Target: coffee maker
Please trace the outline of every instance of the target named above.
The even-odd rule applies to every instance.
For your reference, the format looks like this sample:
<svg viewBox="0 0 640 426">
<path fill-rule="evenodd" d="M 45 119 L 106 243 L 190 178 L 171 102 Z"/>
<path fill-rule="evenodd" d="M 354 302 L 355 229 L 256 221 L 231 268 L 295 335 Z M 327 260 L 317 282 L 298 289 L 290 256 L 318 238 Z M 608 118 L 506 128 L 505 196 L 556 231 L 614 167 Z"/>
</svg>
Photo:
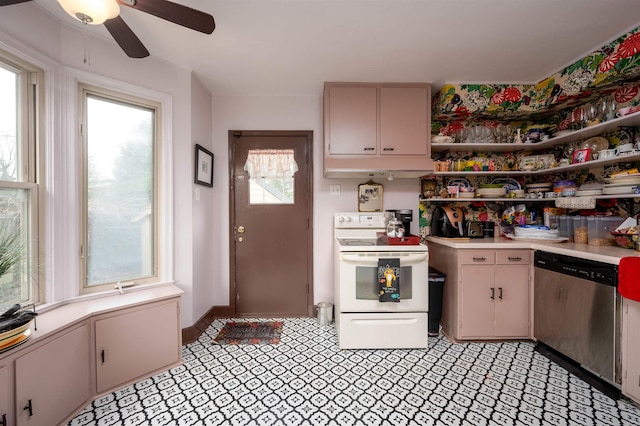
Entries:
<svg viewBox="0 0 640 426">
<path fill-rule="evenodd" d="M 401 209 L 397 210 L 384 210 L 389 215 L 393 215 L 397 220 L 401 221 L 405 231 L 405 236 L 410 234 L 410 225 L 412 221 L 413 217 L 413 211 L 410 209 Z"/>
</svg>

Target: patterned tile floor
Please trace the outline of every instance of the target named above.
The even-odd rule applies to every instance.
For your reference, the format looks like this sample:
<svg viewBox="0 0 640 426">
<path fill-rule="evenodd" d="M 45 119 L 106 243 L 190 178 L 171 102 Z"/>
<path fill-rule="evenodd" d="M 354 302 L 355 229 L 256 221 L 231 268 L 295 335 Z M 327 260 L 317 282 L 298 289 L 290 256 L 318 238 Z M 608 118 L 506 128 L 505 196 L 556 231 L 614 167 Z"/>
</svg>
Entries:
<svg viewBox="0 0 640 426">
<path fill-rule="evenodd" d="M 68 425 L 425 425 L 550 425 L 640 425 L 640 410 L 625 399 L 612 400 L 535 351 L 533 343 L 484 343 L 451 344 L 445 337 L 429 338 L 429 350 L 339 350 L 334 326 L 320 327 L 313 318 L 285 320 L 281 342 L 277 345 L 215 345 L 212 341 L 224 324 L 225 320 L 216 320 L 197 342 L 183 346 L 183 365 L 97 399 L 74 418 Z"/>
</svg>

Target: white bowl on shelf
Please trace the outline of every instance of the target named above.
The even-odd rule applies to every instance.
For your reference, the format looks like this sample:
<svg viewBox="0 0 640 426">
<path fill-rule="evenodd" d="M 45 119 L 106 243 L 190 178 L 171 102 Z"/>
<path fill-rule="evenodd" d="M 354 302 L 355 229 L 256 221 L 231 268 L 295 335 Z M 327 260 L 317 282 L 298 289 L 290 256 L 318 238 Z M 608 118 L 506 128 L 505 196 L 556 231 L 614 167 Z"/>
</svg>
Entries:
<svg viewBox="0 0 640 426">
<path fill-rule="evenodd" d="M 504 197 L 506 194 L 506 190 L 503 186 L 503 188 L 478 188 L 475 193 L 479 196 L 486 198 L 497 198 Z"/>
</svg>

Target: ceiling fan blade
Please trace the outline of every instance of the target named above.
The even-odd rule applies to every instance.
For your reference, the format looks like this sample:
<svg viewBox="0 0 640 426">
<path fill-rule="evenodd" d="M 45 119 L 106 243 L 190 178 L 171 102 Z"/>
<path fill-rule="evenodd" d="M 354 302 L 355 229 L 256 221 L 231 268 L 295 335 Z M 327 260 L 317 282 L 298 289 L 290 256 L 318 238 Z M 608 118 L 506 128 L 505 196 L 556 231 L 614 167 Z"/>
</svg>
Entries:
<svg viewBox="0 0 640 426">
<path fill-rule="evenodd" d="M 149 52 L 131 29 L 120 16 L 104 21 L 105 26 L 117 43 L 128 56 L 134 58 L 143 58 L 149 56 Z"/>
<path fill-rule="evenodd" d="M 119 4 L 133 8 L 150 14 L 160 18 L 174 23 L 203 33 L 210 34 L 215 30 L 215 22 L 213 16 L 195 9 L 176 3 L 166 0 L 117 0 Z"/>
<path fill-rule="evenodd" d="M 30 0 L 0 0 L 0 6 L 4 6 L 21 3 L 29 1 L 32 1 Z"/>
</svg>

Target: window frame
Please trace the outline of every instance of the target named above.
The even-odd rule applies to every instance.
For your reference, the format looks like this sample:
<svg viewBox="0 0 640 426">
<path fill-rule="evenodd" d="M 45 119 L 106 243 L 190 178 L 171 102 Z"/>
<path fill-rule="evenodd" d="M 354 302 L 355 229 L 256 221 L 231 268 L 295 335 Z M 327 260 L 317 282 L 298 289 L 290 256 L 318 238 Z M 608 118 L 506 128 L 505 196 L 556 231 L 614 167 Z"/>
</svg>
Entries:
<svg viewBox="0 0 640 426">
<path fill-rule="evenodd" d="M 44 252 L 44 228 L 45 210 L 44 195 L 40 189 L 42 179 L 44 175 L 42 156 L 44 151 L 43 141 L 46 124 L 44 110 L 45 99 L 44 92 L 45 71 L 41 68 L 0 49 L 0 61 L 4 69 L 17 74 L 17 121 L 16 134 L 18 154 L 19 159 L 16 172 L 16 181 L 0 181 L 0 187 L 4 189 L 20 189 L 28 192 L 28 222 L 26 226 L 28 230 L 27 243 L 28 257 L 24 261 L 27 266 L 25 279 L 29 287 L 30 298 L 19 302 L 23 305 L 42 303 L 45 299 L 44 279 L 45 275 Z"/>
<path fill-rule="evenodd" d="M 153 214 L 152 238 L 153 242 L 152 255 L 153 260 L 152 274 L 144 278 L 133 278 L 120 282 L 127 286 L 136 286 L 160 282 L 163 273 L 162 246 L 163 239 L 161 221 L 163 205 L 161 198 L 161 184 L 165 179 L 162 163 L 164 145 L 163 140 L 163 103 L 159 101 L 125 93 L 112 89 L 81 82 L 78 85 L 79 134 L 78 139 L 78 168 L 79 242 L 79 290 L 80 294 L 100 292 L 111 290 L 118 285 L 118 281 L 89 286 L 87 282 L 88 272 L 87 244 L 88 234 L 87 230 L 88 220 L 87 204 L 88 182 L 87 169 L 88 165 L 87 114 L 87 98 L 91 96 L 107 101 L 154 110 L 153 141 L 153 202 L 152 206 Z"/>
</svg>

